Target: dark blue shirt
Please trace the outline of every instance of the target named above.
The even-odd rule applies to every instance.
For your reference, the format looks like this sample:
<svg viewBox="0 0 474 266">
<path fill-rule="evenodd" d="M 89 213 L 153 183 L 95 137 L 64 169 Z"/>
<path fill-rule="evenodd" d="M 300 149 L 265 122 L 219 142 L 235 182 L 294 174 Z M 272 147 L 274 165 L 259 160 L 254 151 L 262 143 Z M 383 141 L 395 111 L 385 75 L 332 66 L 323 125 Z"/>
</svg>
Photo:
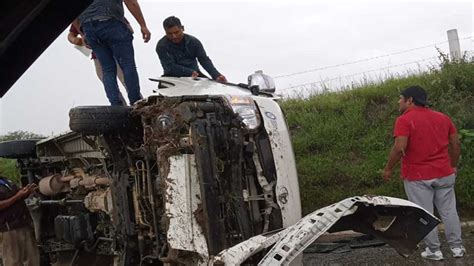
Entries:
<svg viewBox="0 0 474 266">
<path fill-rule="evenodd" d="M 214 66 L 211 60 L 206 53 L 201 42 L 196 38 L 185 33 L 183 39 L 180 44 L 175 44 L 172 42 L 165 36 L 159 40 L 156 47 L 156 51 L 158 55 L 164 71 L 164 76 L 181 77 L 190 77 L 193 71 L 198 72 L 202 77 L 203 75 L 199 69 L 197 61 L 198 60 L 202 67 L 210 74 L 213 79 L 215 79 L 221 75 Z"/>
<path fill-rule="evenodd" d="M 31 224 L 32 222 L 29 211 L 23 199 L 19 199 L 14 203 L 6 209 L 0 210 L 0 232 L 4 232 L 23 227 Z M 18 192 L 19 188 L 12 182 L 6 178 L 0 177 L 0 201 L 6 200 L 14 196 Z"/>
<path fill-rule="evenodd" d="M 123 21 L 124 17 L 123 0 L 94 0 L 92 4 L 85 10 L 80 14 L 78 18 L 81 24 L 84 23 L 99 20 L 104 20 L 114 18 Z"/>
</svg>

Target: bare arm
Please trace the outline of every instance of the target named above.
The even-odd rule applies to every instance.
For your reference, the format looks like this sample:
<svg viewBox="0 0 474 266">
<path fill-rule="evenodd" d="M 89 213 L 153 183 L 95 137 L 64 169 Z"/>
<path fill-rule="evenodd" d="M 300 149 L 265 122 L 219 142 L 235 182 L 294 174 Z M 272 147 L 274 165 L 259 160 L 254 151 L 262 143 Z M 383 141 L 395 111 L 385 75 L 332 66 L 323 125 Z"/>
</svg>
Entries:
<svg viewBox="0 0 474 266">
<path fill-rule="evenodd" d="M 77 35 L 73 32 L 69 32 L 68 37 L 67 37 L 69 42 L 72 44 L 80 46 L 84 46 L 84 42 L 80 35 Z"/>
<path fill-rule="evenodd" d="M 140 5 L 139 5 L 137 0 L 124 0 L 124 2 L 130 12 L 134 17 L 140 26 L 144 41 L 147 42 L 150 40 L 151 34 L 146 25 L 146 23 L 141 10 Z"/>
<path fill-rule="evenodd" d="M 80 23 L 78 19 L 75 19 L 72 23 L 72 25 L 76 28 L 80 35 L 84 36 L 84 34 L 81 30 Z"/>
<path fill-rule="evenodd" d="M 405 154 L 405 150 L 407 146 L 408 141 L 408 137 L 404 136 L 400 136 L 395 138 L 395 142 L 390 152 L 388 161 L 384 169 L 384 175 L 383 173 L 384 180 L 388 180 L 391 177 L 393 169 L 395 166 Z"/>
<path fill-rule="evenodd" d="M 455 133 L 456 134 L 451 134 L 449 137 L 449 154 L 452 168 L 453 167 L 457 167 L 461 151 L 460 143 L 458 135 Z"/>
<path fill-rule="evenodd" d="M 69 32 L 67 37 L 69 42 L 72 44 L 80 46 L 84 46 L 85 44 L 83 37 L 84 35 L 80 29 L 80 24 L 78 20 L 76 18 L 72 23 L 71 28 Z"/>
<path fill-rule="evenodd" d="M 0 211 L 1 211 L 8 208 L 9 207 L 19 200 L 21 199 L 19 198 L 18 193 L 13 196 L 5 200 L 0 201 Z"/>
<path fill-rule="evenodd" d="M 22 188 L 13 196 L 5 200 L 1 200 L 0 203 L 0 211 L 6 209 L 17 202 L 17 201 L 22 200 L 30 195 L 37 187 L 35 184 L 30 184 Z"/>
</svg>

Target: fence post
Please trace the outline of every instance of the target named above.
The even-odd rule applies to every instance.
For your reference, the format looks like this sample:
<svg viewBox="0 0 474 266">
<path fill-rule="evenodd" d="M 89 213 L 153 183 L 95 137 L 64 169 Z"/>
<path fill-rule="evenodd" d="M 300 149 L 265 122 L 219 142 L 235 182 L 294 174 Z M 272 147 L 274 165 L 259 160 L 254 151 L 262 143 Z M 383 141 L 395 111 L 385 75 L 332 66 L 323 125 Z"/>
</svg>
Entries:
<svg viewBox="0 0 474 266">
<path fill-rule="evenodd" d="M 463 57 L 462 56 L 459 39 L 457 31 L 457 29 L 452 29 L 447 31 L 449 46 L 451 59 L 452 61 L 459 60 Z"/>
</svg>

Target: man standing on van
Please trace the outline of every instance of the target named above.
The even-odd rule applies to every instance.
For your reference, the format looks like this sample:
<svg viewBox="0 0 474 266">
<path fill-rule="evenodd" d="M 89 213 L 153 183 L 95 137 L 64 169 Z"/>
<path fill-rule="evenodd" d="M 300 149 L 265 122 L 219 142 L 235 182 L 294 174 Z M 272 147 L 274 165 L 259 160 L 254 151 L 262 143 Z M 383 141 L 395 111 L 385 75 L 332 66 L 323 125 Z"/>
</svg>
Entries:
<svg viewBox="0 0 474 266">
<path fill-rule="evenodd" d="M 200 70 L 198 66 L 197 60 L 207 72 L 211 75 L 212 79 L 223 82 L 227 81 L 224 75 L 223 75 L 216 69 L 211 60 L 206 53 L 201 42 L 193 36 L 184 33 L 184 27 L 179 19 L 173 15 L 164 20 L 163 25 L 166 35 L 157 43 L 156 50 L 163 68 L 164 70 L 164 76 L 179 77 L 206 77 Z"/>
<path fill-rule="evenodd" d="M 462 243 L 460 222 L 456 208 L 456 203 L 454 187 L 456 176 L 456 167 L 460 154 L 460 144 L 455 126 L 447 115 L 427 108 L 427 94 L 421 86 L 412 86 L 407 88 L 401 93 L 399 101 L 399 110 L 401 114 L 395 122 L 394 133 L 395 142 L 390 154 L 383 176 L 386 181 L 391 177 L 393 168 L 401 158 L 402 162 L 401 167 L 401 175 L 404 180 L 404 188 L 409 200 L 419 205 L 432 214 L 435 206 L 445 227 L 445 234 L 453 256 L 457 258 L 465 255 L 465 249 Z M 425 237 L 426 250 L 421 253 L 422 258 L 433 260 L 443 260 L 443 255 L 441 251 L 437 227 Z"/>
<path fill-rule="evenodd" d="M 86 43 L 91 47 L 102 67 L 103 75 L 103 82 L 107 97 L 112 105 L 122 105 L 120 97 L 120 93 L 117 82 L 117 70 L 116 63 L 118 63 L 123 71 L 126 86 L 129 100 L 131 105 L 142 98 L 140 92 L 139 79 L 135 64 L 133 44 L 132 45 L 133 36 L 125 21 L 123 3 L 125 4 L 140 26 L 144 41 L 148 43 L 151 34 L 146 25 L 144 18 L 137 0 L 95 0 L 78 18 L 80 23 L 80 27 L 85 35 Z"/>
</svg>

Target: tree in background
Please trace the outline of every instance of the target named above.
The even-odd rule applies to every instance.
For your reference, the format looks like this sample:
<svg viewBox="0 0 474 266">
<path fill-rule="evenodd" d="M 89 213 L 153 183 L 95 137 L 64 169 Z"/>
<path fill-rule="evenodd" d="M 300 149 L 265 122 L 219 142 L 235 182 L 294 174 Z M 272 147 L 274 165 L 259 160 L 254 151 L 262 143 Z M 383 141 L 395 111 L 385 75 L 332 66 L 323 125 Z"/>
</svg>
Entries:
<svg viewBox="0 0 474 266">
<path fill-rule="evenodd" d="M 20 179 L 20 174 L 16 166 L 16 160 L 12 159 L 0 158 L 0 175 L 5 176 L 11 179 L 16 182 Z M 44 136 L 42 135 L 26 131 L 19 130 L 19 131 L 10 132 L 4 135 L 0 135 L 0 142 L 6 141 L 19 140 L 33 139 L 44 138 Z"/>
<path fill-rule="evenodd" d="M 19 131 L 10 132 L 5 135 L 0 135 L 0 141 L 21 140 L 32 139 L 45 138 L 45 136 L 38 134 L 26 131 L 18 130 Z"/>
</svg>

